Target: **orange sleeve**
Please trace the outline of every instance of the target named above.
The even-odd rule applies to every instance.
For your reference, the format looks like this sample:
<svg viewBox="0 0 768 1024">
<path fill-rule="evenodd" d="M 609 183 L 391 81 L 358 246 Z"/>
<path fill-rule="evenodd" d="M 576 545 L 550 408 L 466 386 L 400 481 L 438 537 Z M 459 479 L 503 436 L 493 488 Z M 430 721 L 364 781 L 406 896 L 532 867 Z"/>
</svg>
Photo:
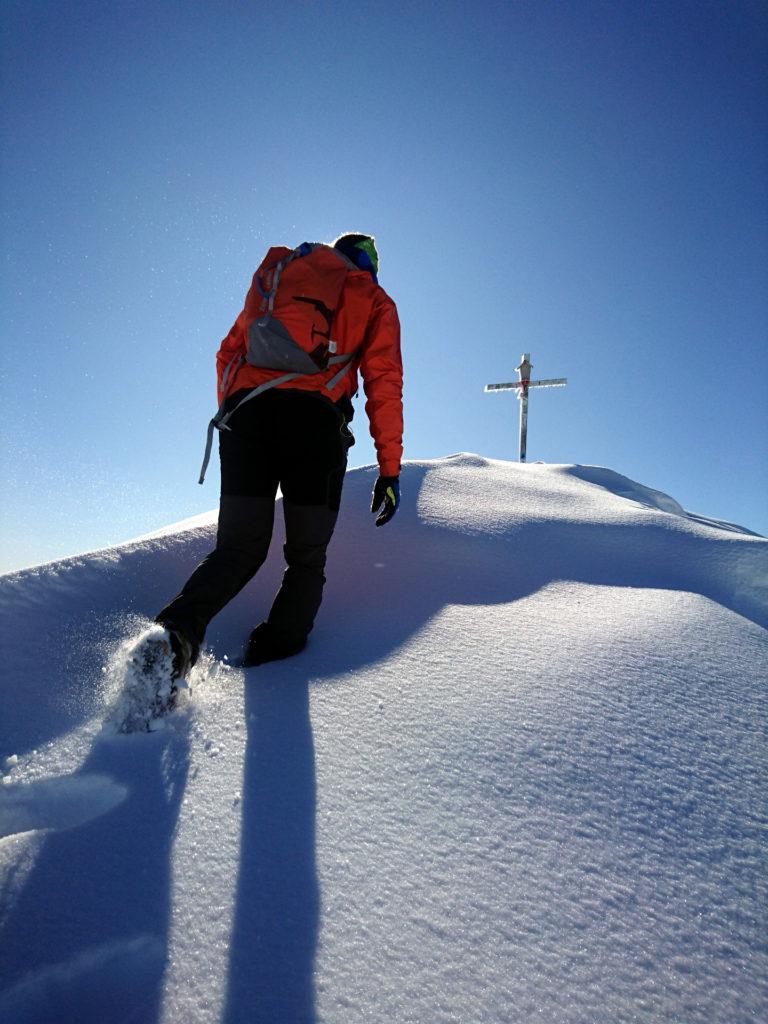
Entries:
<svg viewBox="0 0 768 1024">
<path fill-rule="evenodd" d="M 403 412 L 402 397 L 403 375 L 400 341 L 400 325 L 396 306 L 383 290 L 379 290 L 367 328 L 359 367 L 367 400 L 365 408 L 376 450 L 381 476 L 399 476 L 403 449 Z"/>
<path fill-rule="evenodd" d="M 228 334 L 222 342 L 217 352 L 216 359 L 217 383 L 217 405 L 223 400 L 222 386 L 223 376 L 228 366 L 237 355 L 245 352 L 245 327 L 246 313 L 245 308 L 238 316 Z M 228 383 L 232 379 L 230 374 Z"/>
</svg>

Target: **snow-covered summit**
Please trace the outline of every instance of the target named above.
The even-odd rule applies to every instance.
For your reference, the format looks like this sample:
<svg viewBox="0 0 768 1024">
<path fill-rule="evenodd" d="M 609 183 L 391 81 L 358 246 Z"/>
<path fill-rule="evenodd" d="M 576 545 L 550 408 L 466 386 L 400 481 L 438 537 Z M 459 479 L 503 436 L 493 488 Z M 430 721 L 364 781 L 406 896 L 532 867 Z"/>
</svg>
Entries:
<svg viewBox="0 0 768 1024">
<path fill-rule="evenodd" d="M 742 528 L 685 512 L 674 499 L 601 467 L 525 465 L 461 455 L 403 466 L 403 504 L 393 524 L 376 530 L 367 509 L 374 468 L 351 471 L 329 563 L 326 599 L 309 648 L 295 660 L 244 672 L 226 665 L 270 603 L 282 569 L 278 536 L 265 569 L 211 627 L 207 652 L 193 673 L 193 703 L 159 735 L 120 737 L 101 731 L 115 693 L 114 651 L 170 598 L 214 541 L 215 515 L 206 515 L 123 545 L 0 577 L 3 642 L 0 819 L 0 1019 L 9 1021 L 324 1022 L 670 1022 L 753 1021 L 765 1011 L 764 736 L 768 609 L 768 542 Z"/>
</svg>

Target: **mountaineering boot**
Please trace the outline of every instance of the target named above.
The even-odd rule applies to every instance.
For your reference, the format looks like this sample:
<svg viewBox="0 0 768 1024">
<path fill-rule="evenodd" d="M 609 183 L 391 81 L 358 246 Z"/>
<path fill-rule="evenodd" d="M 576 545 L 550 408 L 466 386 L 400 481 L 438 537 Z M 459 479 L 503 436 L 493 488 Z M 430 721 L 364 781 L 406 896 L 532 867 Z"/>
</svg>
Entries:
<svg viewBox="0 0 768 1024">
<path fill-rule="evenodd" d="M 270 661 L 283 659 L 297 654 L 305 648 L 307 641 L 306 637 L 289 639 L 284 636 L 267 622 L 263 622 L 253 630 L 246 645 L 242 665 L 246 667 L 253 667 Z"/>
<path fill-rule="evenodd" d="M 179 701 L 179 691 L 189 689 L 184 680 L 194 660 L 194 650 L 192 644 L 183 632 L 159 623 L 135 648 L 131 657 L 131 662 L 138 676 L 143 682 L 143 688 L 147 695 L 146 728 L 151 731 L 152 723 L 175 709 Z"/>
<path fill-rule="evenodd" d="M 172 669 L 171 676 L 172 680 L 184 680 L 191 667 L 196 659 L 192 644 L 185 634 L 179 630 L 167 627 L 172 653 Z"/>
</svg>

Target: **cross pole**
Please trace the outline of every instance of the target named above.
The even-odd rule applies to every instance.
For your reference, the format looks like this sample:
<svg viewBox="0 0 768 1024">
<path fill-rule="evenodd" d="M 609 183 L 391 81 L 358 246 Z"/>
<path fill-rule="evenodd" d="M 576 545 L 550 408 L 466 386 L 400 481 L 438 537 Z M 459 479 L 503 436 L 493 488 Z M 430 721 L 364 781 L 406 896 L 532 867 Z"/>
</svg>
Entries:
<svg viewBox="0 0 768 1024">
<path fill-rule="evenodd" d="M 568 383 L 566 378 L 549 379 L 530 381 L 530 373 L 533 365 L 530 361 L 530 353 L 524 353 L 520 364 L 516 369 L 520 378 L 518 382 L 485 385 L 484 391 L 489 392 L 515 390 L 520 403 L 519 450 L 519 461 L 524 463 L 526 459 L 527 442 L 528 396 L 529 389 L 535 387 L 563 387 Z"/>
</svg>

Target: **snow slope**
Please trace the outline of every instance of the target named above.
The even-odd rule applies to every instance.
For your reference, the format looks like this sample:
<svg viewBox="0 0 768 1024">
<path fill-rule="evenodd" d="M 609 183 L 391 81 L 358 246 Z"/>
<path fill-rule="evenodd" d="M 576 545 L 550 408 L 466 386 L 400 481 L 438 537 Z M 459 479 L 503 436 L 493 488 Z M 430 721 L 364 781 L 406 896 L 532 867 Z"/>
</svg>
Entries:
<svg viewBox="0 0 768 1024">
<path fill-rule="evenodd" d="M 392 525 L 376 531 L 366 508 L 375 470 L 369 467 L 349 473 L 342 516 L 331 551 L 326 600 L 309 648 L 291 661 L 242 672 L 225 664 L 267 609 L 280 575 L 279 541 L 260 575 L 211 626 L 208 651 L 192 674 L 192 704 L 159 734 L 119 736 L 102 729 L 120 687 L 115 651 L 174 593 L 214 540 L 215 514 L 121 546 L 0 578 L 3 619 L 0 822 L 0 1019 L 5 1024 L 36 1022 L 268 1022 L 468 1024 L 667 1022 L 738 1024 L 766 1019 L 765 729 L 768 605 L 768 542 L 736 526 L 688 514 L 671 498 L 608 470 L 581 466 L 519 465 L 462 455 L 403 467 L 403 506 Z"/>
</svg>

